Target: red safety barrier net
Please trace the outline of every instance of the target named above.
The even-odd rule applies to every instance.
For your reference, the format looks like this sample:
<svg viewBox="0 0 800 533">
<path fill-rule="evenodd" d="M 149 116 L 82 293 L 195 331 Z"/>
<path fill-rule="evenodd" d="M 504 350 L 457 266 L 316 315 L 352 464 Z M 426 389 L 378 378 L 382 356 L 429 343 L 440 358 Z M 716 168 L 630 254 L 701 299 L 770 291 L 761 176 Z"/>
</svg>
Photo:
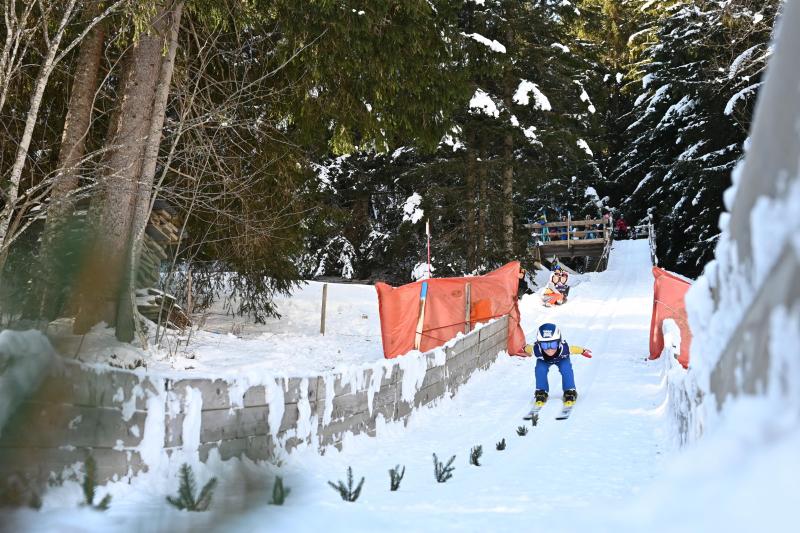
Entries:
<svg viewBox="0 0 800 533">
<path fill-rule="evenodd" d="M 470 330 L 478 323 L 509 314 L 508 353 L 514 355 L 524 355 L 525 337 L 519 324 L 520 316 L 517 304 L 520 262 L 514 261 L 486 275 L 469 277 L 428 279 L 393 288 L 385 283 L 376 283 L 378 296 L 384 354 L 386 358 L 393 358 L 413 350 L 420 313 L 420 295 L 423 281 L 428 284 L 421 338 L 419 349 L 424 352 L 439 347 L 465 329 L 466 322 L 466 284 L 470 283 Z"/>
<path fill-rule="evenodd" d="M 658 267 L 653 267 L 654 283 L 654 297 L 650 333 L 650 359 L 657 359 L 663 351 L 664 345 L 662 326 L 664 319 L 671 318 L 676 322 L 680 330 L 681 336 L 680 354 L 678 359 L 684 368 L 688 367 L 690 356 L 689 349 L 691 341 L 691 333 L 688 323 L 684 300 L 685 295 L 691 284 L 685 280 L 669 272 Z"/>
</svg>

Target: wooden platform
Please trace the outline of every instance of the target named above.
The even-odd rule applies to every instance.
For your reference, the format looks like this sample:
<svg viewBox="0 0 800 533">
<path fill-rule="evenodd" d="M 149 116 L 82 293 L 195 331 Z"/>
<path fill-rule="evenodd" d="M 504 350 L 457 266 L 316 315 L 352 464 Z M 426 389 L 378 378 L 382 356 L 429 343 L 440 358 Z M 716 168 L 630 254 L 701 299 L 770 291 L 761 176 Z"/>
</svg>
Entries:
<svg viewBox="0 0 800 533">
<path fill-rule="evenodd" d="M 532 250 L 537 250 L 541 258 L 545 258 L 554 256 L 559 257 L 567 257 L 571 258 L 578 257 L 598 257 L 602 256 L 608 241 L 605 239 L 571 239 L 573 240 L 553 241 L 545 241 L 540 245 L 532 247 Z"/>
<path fill-rule="evenodd" d="M 552 257 L 566 258 L 585 257 L 602 257 L 611 240 L 611 229 L 606 220 L 601 219 L 579 220 L 573 220 L 569 218 L 565 221 L 545 223 L 526 224 L 525 227 L 531 230 L 534 243 L 530 248 L 531 254 L 536 261 Z M 584 238 L 588 235 L 600 238 Z"/>
</svg>

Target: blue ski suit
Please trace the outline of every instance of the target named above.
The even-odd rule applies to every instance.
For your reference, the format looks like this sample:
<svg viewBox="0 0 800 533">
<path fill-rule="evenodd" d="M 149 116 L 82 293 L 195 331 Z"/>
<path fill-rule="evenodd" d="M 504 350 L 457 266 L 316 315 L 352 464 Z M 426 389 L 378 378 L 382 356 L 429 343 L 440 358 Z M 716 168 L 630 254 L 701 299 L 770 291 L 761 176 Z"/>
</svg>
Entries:
<svg viewBox="0 0 800 533">
<path fill-rule="evenodd" d="M 551 366 L 554 365 L 558 367 L 562 377 L 562 390 L 576 389 L 573 370 L 570 358 L 570 348 L 566 341 L 562 341 L 558 349 L 552 358 L 547 356 L 541 349 L 538 343 L 535 343 L 533 347 L 533 353 L 537 359 L 535 370 L 536 389 L 549 392 L 548 373 Z M 581 353 L 584 348 L 573 346 L 573 353 Z"/>
</svg>

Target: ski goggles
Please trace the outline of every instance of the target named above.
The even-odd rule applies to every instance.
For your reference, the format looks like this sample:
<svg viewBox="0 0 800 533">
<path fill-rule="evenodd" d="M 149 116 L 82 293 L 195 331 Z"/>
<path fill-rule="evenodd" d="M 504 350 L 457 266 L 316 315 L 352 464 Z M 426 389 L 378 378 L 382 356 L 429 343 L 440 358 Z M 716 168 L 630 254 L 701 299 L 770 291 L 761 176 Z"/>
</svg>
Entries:
<svg viewBox="0 0 800 533">
<path fill-rule="evenodd" d="M 539 341 L 538 343 L 539 345 L 542 350 L 546 350 L 557 349 L 559 346 L 561 341 L 559 340 L 554 340 L 550 341 Z"/>
</svg>

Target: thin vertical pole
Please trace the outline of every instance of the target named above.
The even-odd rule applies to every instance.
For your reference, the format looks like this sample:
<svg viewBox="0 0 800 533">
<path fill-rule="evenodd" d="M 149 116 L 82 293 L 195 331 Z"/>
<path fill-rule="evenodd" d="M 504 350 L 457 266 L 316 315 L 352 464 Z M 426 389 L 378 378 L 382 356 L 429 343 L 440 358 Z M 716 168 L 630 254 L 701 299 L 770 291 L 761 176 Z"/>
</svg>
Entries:
<svg viewBox="0 0 800 533">
<path fill-rule="evenodd" d="M 415 337 L 414 348 L 415 349 L 419 350 L 421 346 L 422 336 L 424 332 L 424 326 L 425 306 L 428 288 L 428 281 L 423 281 L 421 286 L 418 321 Z"/>
<path fill-rule="evenodd" d="M 326 317 L 327 296 L 328 290 L 328 285 L 326 282 L 323 286 L 322 297 L 321 315 L 320 328 L 320 334 L 324 336 L 325 335 Z"/>
<path fill-rule="evenodd" d="M 571 249 L 571 241 L 572 237 L 571 224 L 571 213 L 572 212 L 568 211 L 567 220 L 567 226 L 566 230 L 567 232 L 567 237 L 568 249 Z"/>
<path fill-rule="evenodd" d="M 431 259 L 430 242 L 431 238 L 430 231 L 429 218 L 426 222 L 427 246 L 427 251 L 428 273 L 428 278 L 431 278 Z"/>
<path fill-rule="evenodd" d="M 467 282 L 465 286 L 465 326 L 464 333 L 467 334 L 470 332 L 471 326 L 470 320 L 471 318 L 471 283 Z"/>
</svg>

